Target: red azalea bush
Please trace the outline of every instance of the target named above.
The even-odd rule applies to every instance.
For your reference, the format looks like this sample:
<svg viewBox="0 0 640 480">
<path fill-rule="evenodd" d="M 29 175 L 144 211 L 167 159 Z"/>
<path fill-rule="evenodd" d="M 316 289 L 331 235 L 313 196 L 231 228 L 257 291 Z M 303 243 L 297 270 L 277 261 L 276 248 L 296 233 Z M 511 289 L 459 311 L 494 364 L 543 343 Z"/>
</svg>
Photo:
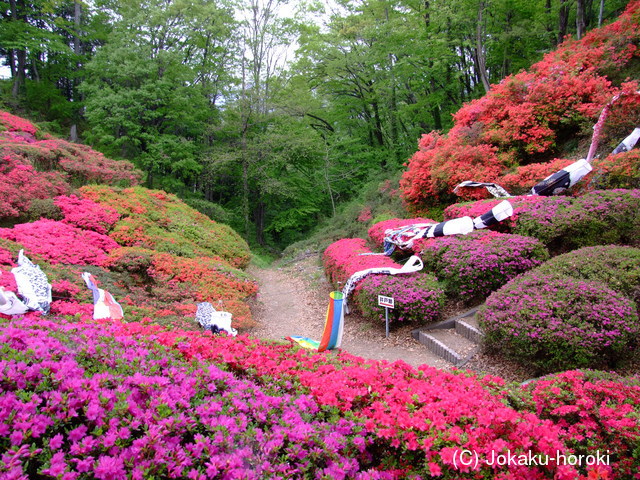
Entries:
<svg viewBox="0 0 640 480">
<path fill-rule="evenodd" d="M 485 297 L 518 275 L 539 265 L 549 257 L 545 247 L 536 239 L 519 235 L 505 234 L 492 231 L 480 230 L 469 234 L 417 240 L 415 248 L 419 251 L 425 266 L 425 270 L 435 274 L 448 295 L 454 296 L 468 302 Z"/>
<path fill-rule="evenodd" d="M 418 272 L 418 273 L 399 275 L 370 275 L 361 281 L 354 295 L 354 302 L 366 318 L 385 322 L 385 308 L 378 306 L 378 295 L 394 297 L 395 307 L 389 311 L 389 322 L 411 322 L 421 324 L 431 323 L 439 319 L 441 314 L 445 299 L 444 292 L 434 275 Z"/>
<path fill-rule="evenodd" d="M 365 239 L 356 238 L 351 239 L 342 239 L 329 245 L 325 251 L 323 257 L 325 271 L 331 282 L 335 285 L 340 283 L 344 284 L 354 273 L 365 269 L 382 267 L 401 268 L 401 266 L 388 257 L 383 255 L 359 255 L 363 253 L 367 254 L 372 252 L 367 248 Z"/>
<path fill-rule="evenodd" d="M 394 218 L 378 222 L 369 228 L 368 233 L 370 240 L 376 245 L 380 247 L 383 246 L 386 230 L 391 229 L 395 229 L 409 225 L 421 223 L 429 223 L 434 224 L 439 222 L 426 218 L 422 218 L 418 218 L 404 219 Z"/>
<path fill-rule="evenodd" d="M 640 188 L 640 149 L 636 148 L 627 152 L 611 155 L 604 158 L 597 158 L 592 161 L 593 171 L 585 180 L 582 184 L 576 185 L 583 191 L 587 191 L 595 189 L 627 189 Z"/>
<path fill-rule="evenodd" d="M 628 357 L 637 344 L 640 327 L 636 305 L 632 300 L 598 282 L 588 282 L 557 274 L 543 274 L 533 271 L 513 280 L 489 297 L 478 316 L 485 335 L 485 345 L 521 363 L 534 366 L 541 372 L 545 373 L 574 368 L 597 368 L 614 366 L 619 360 Z"/>
<path fill-rule="evenodd" d="M 107 236 L 91 231 L 82 230 L 64 223 L 45 219 L 30 223 L 16 225 L 12 228 L 0 228 L 0 237 L 23 244 L 27 254 L 35 253 L 52 263 L 100 265 L 106 259 L 109 252 L 118 247 L 117 243 Z"/>
<path fill-rule="evenodd" d="M 516 401 L 512 402 L 518 409 L 533 412 L 542 419 L 549 419 L 562 428 L 561 436 L 567 445 L 578 455 L 605 455 L 610 464 L 610 479 L 635 478 L 640 470 L 640 458 L 637 454 L 640 443 L 640 380 L 636 377 L 623 377 L 618 374 L 586 370 L 588 371 L 569 371 L 541 378 L 527 384 L 515 393 Z"/>
<path fill-rule="evenodd" d="M 119 215 L 116 210 L 108 206 L 102 205 L 87 199 L 80 198 L 74 195 L 68 196 L 60 196 L 55 198 L 54 202 L 57 207 L 61 209 L 64 217 L 63 222 L 85 230 L 91 230 L 101 234 L 106 234 L 119 219 Z"/>
<path fill-rule="evenodd" d="M 568 138 L 591 139 L 591 128 L 603 107 L 618 93 L 625 93 L 615 108 L 630 112 L 629 116 L 613 114 L 610 127 L 603 132 L 602 145 L 610 146 L 612 138 L 619 141 L 637 124 L 640 107 L 633 94 L 638 88 L 637 82 L 624 82 L 619 73 L 636 61 L 640 51 L 636 47 L 640 33 L 635 19 L 640 9 L 638 0 L 629 3 L 626 10 L 616 22 L 588 33 L 579 41 L 568 40 L 554 52 L 548 54 L 528 71 L 512 75 L 492 87 L 488 94 L 463 106 L 454 116 L 454 126 L 446 137 L 433 132 L 423 137 L 419 144 L 419 149 L 409 161 L 401 182 L 403 199 L 415 211 L 448 198 L 453 187 L 461 181 L 470 180 L 501 183 L 504 170 L 513 167 L 516 157 L 521 165 L 544 158 L 552 158 L 561 142 Z M 521 173 L 525 182 L 532 183 L 535 179 L 530 177 L 553 172 L 543 171 L 538 167 Z M 480 198 L 487 195 L 482 189 L 465 189 L 462 194 Z M 515 175 L 507 176 L 508 185 L 522 180 Z"/>
<path fill-rule="evenodd" d="M 549 176 L 561 170 L 574 162 L 574 160 L 562 159 L 556 159 L 545 163 L 538 163 L 517 167 L 514 173 L 506 174 L 499 180 L 499 184 L 507 190 L 511 194 L 515 195 L 524 194 L 528 194 L 535 185 Z"/>
</svg>

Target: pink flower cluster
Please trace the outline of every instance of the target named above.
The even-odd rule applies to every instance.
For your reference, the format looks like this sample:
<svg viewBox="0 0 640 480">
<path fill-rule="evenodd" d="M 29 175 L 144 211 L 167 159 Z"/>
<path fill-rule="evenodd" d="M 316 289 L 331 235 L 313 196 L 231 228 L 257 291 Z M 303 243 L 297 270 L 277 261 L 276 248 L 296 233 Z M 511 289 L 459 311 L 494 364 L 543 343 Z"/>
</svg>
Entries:
<svg viewBox="0 0 640 480">
<path fill-rule="evenodd" d="M 398 478 L 413 478 L 443 475 L 450 478 L 486 478 L 501 479 L 524 478 L 539 479 L 552 477 L 565 480 L 582 478 L 573 467 L 555 464 L 552 459 L 548 466 L 497 465 L 491 466 L 485 461 L 509 448 L 512 452 L 529 452 L 556 457 L 556 451 L 567 452 L 566 447 L 560 439 L 561 430 L 551 422 L 539 419 L 534 413 L 515 411 L 504 402 L 505 386 L 501 379 L 489 377 L 479 379 L 471 375 L 445 372 L 426 366 L 415 369 L 402 362 L 369 361 L 343 353 L 330 356 L 315 354 L 293 346 L 267 344 L 245 336 L 217 338 L 213 344 L 210 335 L 191 332 L 163 331 L 157 326 L 134 324 L 122 324 L 120 332 L 127 335 L 153 335 L 157 342 L 176 348 L 188 358 L 205 358 L 239 375 L 273 379 L 276 383 L 296 381 L 296 389 L 309 392 L 319 404 L 353 414 L 364 423 L 366 430 L 376 437 L 377 459 Z M 466 466 L 456 462 L 461 448 L 478 452 L 480 460 L 477 465 Z"/>
<path fill-rule="evenodd" d="M 37 171 L 21 157 L 12 153 L 7 153 L 0 158 L 0 218 L 13 218 L 18 217 L 26 212 L 34 199 L 45 199 L 68 193 L 70 188 L 66 181 L 65 175 L 59 172 L 41 172 Z"/>
<path fill-rule="evenodd" d="M 24 119 L 11 114 L 5 111 L 0 111 L 0 125 L 4 127 L 7 131 L 12 132 L 24 132 L 28 133 L 32 135 L 36 135 L 37 130 L 35 126 L 30 122 Z"/>
<path fill-rule="evenodd" d="M 117 243 L 107 236 L 91 231 L 79 229 L 65 223 L 46 219 L 43 219 L 35 222 L 16 225 L 12 228 L 0 228 L 0 237 L 20 243 L 24 246 L 27 254 L 33 253 L 38 254 L 52 263 L 79 264 L 86 264 L 99 265 L 106 259 L 109 252 L 118 247 Z"/>
<path fill-rule="evenodd" d="M 604 453 L 609 452 L 617 457 L 617 463 L 615 467 L 615 478 L 634 478 L 640 470 L 640 459 L 634 452 L 640 443 L 640 382 L 637 377 L 625 378 L 613 373 L 600 372 L 588 371 L 569 371 L 544 377 L 530 383 L 523 388 L 520 396 L 525 403 L 525 408 L 536 413 L 542 418 L 551 420 L 562 428 L 562 438 L 578 454 L 586 456 L 598 451 Z"/>
<path fill-rule="evenodd" d="M 77 197 L 75 194 L 68 196 L 59 196 L 54 199 L 55 205 L 60 208 L 64 216 L 63 222 L 85 230 L 91 230 L 101 234 L 106 234 L 119 219 L 119 215 L 116 210 L 108 206 L 102 205 L 91 200 Z"/>
<path fill-rule="evenodd" d="M 357 478 L 364 480 L 383 478 L 377 472 L 366 473 L 373 458 L 368 449 L 371 442 L 359 422 L 345 418 L 330 419 L 311 397 L 284 383 L 264 387 L 247 379 L 239 379 L 211 364 L 186 361 L 151 340 L 144 340 L 118 334 L 118 325 L 75 324 L 55 322 L 30 315 L 26 318 L 0 323 L 0 342 L 4 347 L 0 365 L 0 444 L 2 448 L 0 476 L 7 479 L 25 479 L 40 475 L 68 480 L 84 478 L 89 475 L 100 480 L 159 478 L 188 478 L 196 480 L 211 478 L 309 478 L 314 474 L 336 479 Z"/>
<path fill-rule="evenodd" d="M 362 254 L 373 253 L 367 248 L 365 239 L 353 238 L 355 239 L 342 239 L 330 245 L 325 251 L 323 257 L 326 272 L 330 279 L 334 284 L 343 283 L 347 281 L 352 274 L 365 269 L 382 267 L 401 268 L 401 265 L 396 263 L 388 257 L 383 255 L 360 255 Z"/>
<path fill-rule="evenodd" d="M 417 240 L 414 248 L 419 251 L 425 265 L 425 271 L 433 272 L 443 284 L 448 295 L 454 296 L 469 302 L 485 297 L 518 275 L 539 265 L 548 258 L 548 252 L 538 239 L 511 234 L 503 234 L 495 231 L 479 230 L 469 234 Z"/>
</svg>

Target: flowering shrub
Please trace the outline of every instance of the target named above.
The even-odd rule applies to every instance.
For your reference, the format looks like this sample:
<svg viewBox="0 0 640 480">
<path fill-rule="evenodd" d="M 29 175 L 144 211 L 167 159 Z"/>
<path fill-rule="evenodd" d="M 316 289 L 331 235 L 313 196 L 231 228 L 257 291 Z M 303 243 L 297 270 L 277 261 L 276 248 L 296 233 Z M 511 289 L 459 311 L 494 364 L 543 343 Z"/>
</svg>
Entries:
<svg viewBox="0 0 640 480">
<path fill-rule="evenodd" d="M 542 275 L 553 274 L 565 275 L 579 280 L 599 282 L 617 292 L 621 293 L 634 300 L 640 308 L 640 249 L 631 247 L 610 245 L 604 246 L 585 247 L 553 258 L 536 269 L 537 273 Z"/>
<path fill-rule="evenodd" d="M 329 245 L 323 255 L 323 260 L 326 274 L 334 285 L 345 282 L 355 273 L 364 269 L 381 267 L 400 268 L 402 266 L 396 263 L 388 257 L 383 255 L 359 255 L 362 253 L 372 253 L 367 247 L 365 239 L 356 238 L 352 239 L 342 239 Z"/>
<path fill-rule="evenodd" d="M 553 251 L 565 251 L 586 246 L 602 244 L 637 244 L 640 240 L 640 190 L 630 190 L 617 189 L 590 192 L 576 198 L 560 196 L 552 197 L 530 196 L 521 196 L 509 198 L 514 211 L 512 216 L 493 227 L 498 230 L 537 238 Z M 453 204 L 444 210 L 444 219 L 450 219 L 465 215 L 476 217 L 486 212 L 499 203 L 502 199 L 492 199 L 468 203 Z"/>
<path fill-rule="evenodd" d="M 561 170 L 574 162 L 574 160 L 562 159 L 555 159 L 549 162 L 538 163 L 517 167 L 514 173 L 504 175 L 499 181 L 500 185 L 512 194 L 528 194 L 534 186 L 549 176 Z"/>
<path fill-rule="evenodd" d="M 369 228 L 368 235 L 371 241 L 376 245 L 380 247 L 383 245 L 386 229 L 395 229 L 413 224 L 422 223 L 439 223 L 427 218 L 419 218 L 405 219 L 394 218 L 378 222 Z"/>
<path fill-rule="evenodd" d="M 595 191 L 565 202 L 548 200 L 529 205 L 530 209 L 518 211 L 514 233 L 531 236 L 539 239 L 553 251 L 564 251 L 582 247 L 603 244 L 638 244 L 640 240 L 640 190 L 608 190 L 604 191 Z"/>
<path fill-rule="evenodd" d="M 585 182 L 580 186 L 583 191 L 591 190 L 595 188 L 600 189 L 607 189 L 620 188 L 625 189 L 636 188 L 640 188 L 640 150 L 636 148 L 627 152 L 611 155 L 604 158 L 597 158 L 592 161 L 593 171 L 587 178 Z"/>
<path fill-rule="evenodd" d="M 29 134 L 35 136 L 37 131 L 36 127 L 30 122 L 24 119 L 11 114 L 5 111 L 0 111 L 0 131 L 5 130 L 11 132 L 24 132 Z"/>
<path fill-rule="evenodd" d="M 422 273 L 416 273 L 395 276 L 387 275 L 371 275 L 362 280 L 354 297 L 355 303 L 366 318 L 385 321 L 385 309 L 378 305 L 378 295 L 382 295 L 394 297 L 395 307 L 389 311 L 389 322 L 415 322 L 420 324 L 433 322 L 439 319 L 445 298 L 444 292 L 433 275 Z"/>
<path fill-rule="evenodd" d="M 634 303 L 626 297 L 597 282 L 587 282 L 560 275 L 542 275 L 534 271 L 515 279 L 490 296 L 479 314 L 480 323 L 485 333 L 486 345 L 522 363 L 535 366 L 543 373 L 574 368 L 595 368 L 612 366 L 627 354 L 635 343 L 640 330 L 640 324 Z"/>
<path fill-rule="evenodd" d="M 63 173 L 58 172 L 37 172 L 30 164 L 24 163 L 18 156 L 8 153 L 0 144 L 0 219 L 16 218 L 26 213 L 34 199 L 45 199 L 69 193 L 70 188 Z"/>
<path fill-rule="evenodd" d="M 489 231 L 475 231 L 468 235 L 450 236 L 418 240 L 415 247 L 420 251 L 426 270 L 434 273 L 448 294 L 469 301 L 484 297 L 500 287 L 519 274 L 539 265 L 548 258 L 547 250 L 537 239 Z"/>
<path fill-rule="evenodd" d="M 55 198 L 54 202 L 57 207 L 61 209 L 64 217 L 62 221 L 69 224 L 82 229 L 94 231 L 101 234 L 106 234 L 118 220 L 119 216 L 115 209 L 108 206 L 104 206 L 90 200 L 77 197 L 75 194 L 70 196 L 60 196 Z"/>
<path fill-rule="evenodd" d="M 563 429 L 561 436 L 569 447 L 579 455 L 592 455 L 596 452 L 607 453 L 611 468 L 609 479 L 632 478 L 640 469 L 640 460 L 636 454 L 640 439 L 640 382 L 637 377 L 622 377 L 617 374 L 586 370 L 588 371 L 570 371 L 544 377 L 529 383 L 516 393 L 518 401 L 514 402 L 519 408 L 536 413 L 541 418 L 551 420 Z"/>
<path fill-rule="evenodd" d="M 237 375 L 271 379 L 277 383 L 296 381 L 295 390 L 309 392 L 319 404 L 353 414 L 364 423 L 367 431 L 376 437 L 375 458 L 382 463 L 380 468 L 394 472 L 394 478 L 411 478 L 437 476 L 460 479 L 483 478 L 555 478 L 567 480 L 580 478 L 572 466 L 556 466 L 552 460 L 548 466 L 497 465 L 491 468 L 484 460 L 508 447 L 512 451 L 555 456 L 556 450 L 566 452 L 564 445 L 558 441 L 559 430 L 551 422 L 541 421 L 531 412 L 517 412 L 504 403 L 504 381 L 494 377 L 479 379 L 471 375 L 441 371 L 425 365 L 415 369 L 402 362 L 369 361 L 343 353 L 336 355 L 318 354 L 289 345 L 272 345 L 245 336 L 217 338 L 213 349 L 209 335 L 193 332 L 162 331 L 157 325 L 121 324 L 121 333 L 128 335 L 153 335 L 159 343 L 177 348 L 188 358 L 201 357 L 226 367 Z M 465 466 L 455 462 L 461 448 L 477 451 L 480 460 L 477 466 Z M 491 391 L 484 386 L 492 385 Z"/>
<path fill-rule="evenodd" d="M 453 186 L 464 180 L 488 181 L 502 183 L 504 171 L 512 167 L 553 158 L 563 138 L 580 138 L 589 141 L 591 127 L 602 109 L 615 94 L 625 93 L 611 118 L 611 126 L 603 132 L 602 145 L 610 145 L 612 139 L 619 141 L 637 124 L 638 103 L 633 94 L 638 88 L 638 82 L 624 82 L 622 71 L 631 73 L 640 52 L 637 48 L 638 36 L 637 19 L 640 3 L 634 0 L 616 22 L 590 32 L 578 41 L 568 40 L 555 51 L 548 54 L 528 71 L 509 76 L 495 86 L 483 97 L 466 104 L 454 116 L 454 125 L 446 137 L 433 132 L 421 138 L 418 150 L 409 161 L 401 182 L 402 196 L 409 206 L 417 211 L 424 207 L 448 199 Z M 523 170 L 505 178 L 507 185 L 521 186 L 520 181 L 529 184 L 546 176 L 552 170 L 540 166 Z M 482 198 L 488 194 L 482 189 L 465 189 L 460 192 L 467 198 Z M 563 162 L 554 160 L 554 167 Z M 619 112 L 631 112 L 623 116 Z"/>
<path fill-rule="evenodd" d="M 119 246 L 113 240 L 96 232 L 81 230 L 65 223 L 44 219 L 34 222 L 25 224 L 18 224 L 11 229 L 5 228 L 0 228 L 0 236 L 24 245 L 27 254 L 35 253 L 53 263 L 80 264 L 91 264 L 100 265 L 106 258 L 108 253 Z"/>
<path fill-rule="evenodd" d="M 152 341 L 143 341 L 117 335 L 116 326 L 60 323 L 31 316 L 0 325 L 0 341 L 4 346 L 1 368 L 0 447 L 3 453 L 0 471 L 3 478 L 32 478 L 40 475 L 69 479 L 91 476 L 103 480 L 119 478 L 193 478 L 236 477 L 254 479 L 281 477 L 305 477 L 317 473 L 333 478 L 381 478 L 376 474 L 358 473 L 367 470 L 372 459 L 368 449 L 371 442 L 359 422 L 346 418 L 332 419 L 329 410 L 322 411 L 311 396 L 271 383 L 264 387 L 250 381 L 239 379 L 215 366 L 197 362 L 187 362 Z"/>
<path fill-rule="evenodd" d="M 234 328 L 247 328 L 255 325 L 251 318 L 251 312 L 244 300 L 257 292 L 257 285 L 250 276 L 239 270 L 229 266 L 219 258 L 211 257 L 186 258 L 136 247 L 123 247 L 113 251 L 103 265 L 114 271 L 129 274 L 128 280 L 123 287 L 127 293 L 122 302 L 138 309 L 142 307 L 153 307 L 152 310 L 139 310 L 143 316 L 155 315 L 163 317 L 185 314 L 184 308 L 188 305 L 192 306 L 199 302 L 207 301 L 217 305 L 221 300 L 225 310 L 233 314 Z M 189 316 L 195 317 L 195 307 Z"/>
<path fill-rule="evenodd" d="M 115 208 L 122 218 L 114 225 L 111 237 L 124 246 L 134 246 L 161 251 L 187 257 L 208 256 L 218 256 L 234 267 L 243 268 L 249 264 L 250 252 L 248 245 L 237 233 L 227 226 L 213 221 L 206 216 L 188 206 L 174 195 L 142 188 L 115 189 L 104 186 L 86 186 L 81 189 L 83 197 L 103 205 Z"/>
</svg>

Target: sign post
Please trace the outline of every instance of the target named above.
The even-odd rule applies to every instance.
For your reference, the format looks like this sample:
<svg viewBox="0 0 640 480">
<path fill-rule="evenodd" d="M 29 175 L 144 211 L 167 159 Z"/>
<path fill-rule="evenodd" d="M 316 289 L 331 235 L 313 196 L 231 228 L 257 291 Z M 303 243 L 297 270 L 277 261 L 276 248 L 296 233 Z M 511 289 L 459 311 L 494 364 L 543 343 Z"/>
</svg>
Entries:
<svg viewBox="0 0 640 480">
<path fill-rule="evenodd" d="M 381 295 L 378 295 L 378 305 L 384 307 L 385 307 L 386 334 L 386 338 L 390 337 L 389 336 L 389 318 L 388 316 L 390 307 L 392 310 L 394 307 L 394 299 L 395 298 Z"/>
</svg>

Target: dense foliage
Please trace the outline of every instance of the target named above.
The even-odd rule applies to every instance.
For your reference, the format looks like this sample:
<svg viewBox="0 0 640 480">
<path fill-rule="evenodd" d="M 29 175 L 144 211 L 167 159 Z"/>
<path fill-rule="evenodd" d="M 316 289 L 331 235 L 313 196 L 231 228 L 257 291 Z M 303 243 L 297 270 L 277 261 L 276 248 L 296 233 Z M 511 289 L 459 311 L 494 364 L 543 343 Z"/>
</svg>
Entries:
<svg viewBox="0 0 640 480">
<path fill-rule="evenodd" d="M 451 192 L 458 183 L 465 180 L 488 181 L 500 183 L 505 175 L 508 184 L 516 184 L 519 189 L 528 185 L 515 182 L 509 169 L 534 163 L 543 163 L 559 153 L 566 153 L 559 150 L 569 137 L 590 139 L 590 126 L 594 124 L 602 108 L 617 94 L 623 93 L 622 102 L 614 105 L 611 117 L 615 119 L 600 140 L 601 148 L 608 152 L 636 126 L 640 109 L 636 93 L 639 84 L 617 77 L 615 71 L 633 67 L 638 55 L 636 44 L 640 32 L 637 20 L 640 3 L 633 0 L 619 20 L 610 25 L 588 33 L 583 39 L 567 41 L 528 70 L 508 77 L 492 87 L 486 96 L 465 105 L 454 116 L 454 126 L 446 137 L 435 132 L 424 135 L 419 143 L 419 149 L 409 162 L 401 183 L 405 200 L 416 211 L 440 201 L 451 199 Z M 514 175 L 540 181 L 549 173 L 549 167 L 542 165 L 517 171 Z M 472 189 L 462 195 L 484 196 L 486 192 Z M 560 166 L 565 160 L 556 160 L 553 167 Z"/>
<path fill-rule="evenodd" d="M 627 297 L 598 282 L 590 282 L 556 274 L 544 274 L 534 270 L 513 280 L 490 296 L 479 315 L 480 323 L 486 335 L 485 342 L 489 348 L 500 351 L 509 357 L 535 367 L 541 372 L 545 373 L 574 368 L 612 368 L 620 360 L 629 358 L 636 346 L 640 330 L 640 323 L 635 303 Z"/>
</svg>

